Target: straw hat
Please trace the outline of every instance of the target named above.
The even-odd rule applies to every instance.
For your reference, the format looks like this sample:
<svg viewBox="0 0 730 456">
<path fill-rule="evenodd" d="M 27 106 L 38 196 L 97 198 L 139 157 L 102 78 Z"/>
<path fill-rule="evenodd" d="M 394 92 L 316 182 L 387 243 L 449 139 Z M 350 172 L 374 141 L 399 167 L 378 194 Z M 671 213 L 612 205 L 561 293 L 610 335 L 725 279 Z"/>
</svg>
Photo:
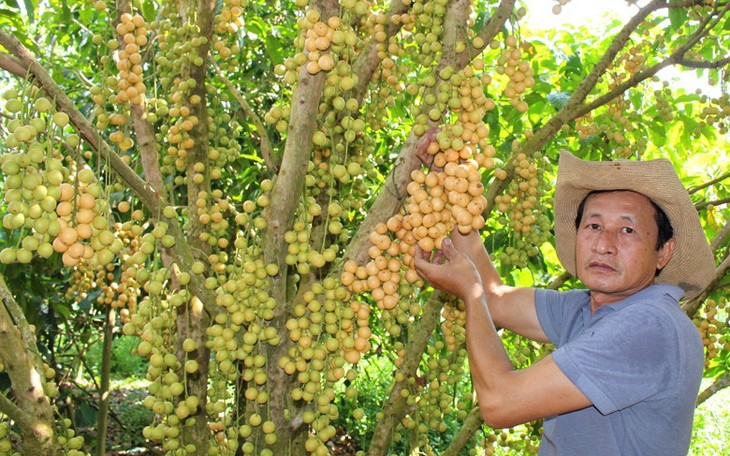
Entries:
<svg viewBox="0 0 730 456">
<path fill-rule="evenodd" d="M 576 275 L 575 243 L 576 237 L 575 220 L 580 202 L 593 190 L 628 190 L 643 194 L 657 204 L 667 215 L 673 228 L 677 243 L 673 256 L 657 277 L 656 282 L 677 285 L 685 291 L 685 298 L 690 299 L 702 292 L 715 275 L 715 263 L 713 254 L 708 244 L 695 208 L 669 160 L 661 159 L 646 161 L 623 160 L 598 162 L 582 160 L 563 150 L 560 156 L 554 201 L 556 250 L 562 264 L 571 274 Z"/>
</svg>

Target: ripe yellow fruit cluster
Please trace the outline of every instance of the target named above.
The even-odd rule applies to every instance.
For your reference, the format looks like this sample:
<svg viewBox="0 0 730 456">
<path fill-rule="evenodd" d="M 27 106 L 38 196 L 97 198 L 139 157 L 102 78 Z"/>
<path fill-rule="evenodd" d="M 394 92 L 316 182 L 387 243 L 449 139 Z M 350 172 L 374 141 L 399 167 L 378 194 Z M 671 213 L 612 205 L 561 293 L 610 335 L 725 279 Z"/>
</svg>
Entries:
<svg viewBox="0 0 730 456">
<path fill-rule="evenodd" d="M 219 14 L 215 18 L 215 24 L 214 28 L 215 32 L 221 34 L 225 33 L 234 34 L 244 25 L 243 14 L 243 8 L 247 5 L 248 1 L 246 0 L 225 0 Z"/>
<path fill-rule="evenodd" d="M 730 124 L 730 94 L 726 93 L 722 93 L 716 98 L 710 98 L 708 105 L 704 106 L 700 113 L 700 117 L 706 124 L 717 128 L 720 134 L 727 134 Z M 672 108 L 665 107 L 664 112 L 668 115 L 673 112 Z"/>
<path fill-rule="evenodd" d="M 88 168 L 83 168 L 77 175 L 76 187 L 70 183 L 63 183 L 56 211 L 61 228 L 52 245 L 54 250 L 62 254 L 62 261 L 65 266 L 70 267 L 77 265 L 82 259 L 90 261 L 95 265 L 107 265 L 114 259 L 114 255 L 124 246 L 109 228 L 107 213 L 109 209 L 106 201 L 98 198 L 100 191 L 98 184 L 94 183 L 95 179 L 93 171 Z"/>
<path fill-rule="evenodd" d="M 614 65 L 618 67 L 622 66 L 630 76 L 642 69 L 646 60 L 647 51 L 643 49 L 638 44 L 629 48 L 628 52 L 625 52 L 617 56 L 616 61 Z"/>
<path fill-rule="evenodd" d="M 138 298 L 141 292 L 140 282 L 144 273 L 140 273 L 140 280 L 136 279 L 139 266 L 135 263 L 140 257 L 136 254 L 140 249 L 142 243 L 138 235 L 143 230 L 140 225 L 129 222 L 115 223 L 113 229 L 117 238 L 121 240 L 124 246 L 117 256 L 124 259 L 119 279 L 115 273 L 117 265 L 110 263 L 105 266 L 101 265 L 92 265 L 87 262 L 79 262 L 73 270 L 73 280 L 66 294 L 67 299 L 79 302 L 87 297 L 88 290 L 100 289 L 101 293 L 97 297 L 96 302 L 103 305 L 109 305 L 116 309 L 120 309 L 120 315 L 124 323 L 129 322 L 132 314 L 136 313 Z"/>
<path fill-rule="evenodd" d="M 147 44 L 147 31 L 145 19 L 139 14 L 124 13 L 120 17 L 120 23 L 115 28 L 122 41 L 122 45 L 116 54 L 116 66 L 119 71 L 119 78 L 115 100 L 118 104 L 129 102 L 140 106 L 143 102 L 146 89 L 143 78 L 142 56 L 140 52 L 141 48 Z"/>
<path fill-rule="evenodd" d="M 6 264 L 15 262 L 29 263 L 36 253 L 42 257 L 47 258 L 52 254 L 51 240 L 61 229 L 55 213 L 55 209 L 60 192 L 60 186 L 64 180 L 67 171 L 60 160 L 46 157 L 46 150 L 42 144 L 35 141 L 29 144 L 19 144 L 18 152 L 5 154 L 0 160 L 4 177 L 4 199 L 7 204 L 6 211 L 2 219 L 3 228 L 22 234 L 17 247 L 7 247 L 0 252 L 0 262 Z M 22 127 L 15 128 L 12 120 L 8 125 L 12 136 Z"/>
<path fill-rule="evenodd" d="M 493 166 L 494 148 L 486 144 L 488 129 L 481 119 L 492 104 L 484 95 L 482 78 L 476 76 L 470 67 L 454 75 L 448 68 L 439 75 L 452 86 L 449 107 L 457 116 L 455 123 L 446 125 L 437 135 L 432 131 L 422 138 L 419 154 L 430 163 L 431 169 L 416 169 L 411 174 L 412 181 L 406 187 L 408 195 L 401 211 L 386 222 L 378 224 L 370 235 L 369 262 L 362 266 L 350 261 L 345 263 L 340 281 L 355 293 L 370 291 L 379 308 L 394 311 L 400 303 L 400 287 L 418 282 L 420 278 L 413 267 L 416 245 L 425 252 L 440 249 L 443 239 L 457 228 L 462 234 L 483 228 L 485 223 L 482 213 L 487 204 L 481 179 L 481 169 Z M 480 145 L 484 152 L 474 151 Z"/>
<path fill-rule="evenodd" d="M 335 31 L 340 28 L 341 20 L 338 16 L 332 16 L 325 22 L 321 21 L 319 14 L 316 10 L 310 8 L 305 15 L 303 24 L 306 29 L 306 35 L 304 46 L 307 56 L 306 70 L 313 76 L 321 71 L 329 71 L 333 69 L 335 64 L 332 53 L 328 52 L 334 38 Z"/>
</svg>

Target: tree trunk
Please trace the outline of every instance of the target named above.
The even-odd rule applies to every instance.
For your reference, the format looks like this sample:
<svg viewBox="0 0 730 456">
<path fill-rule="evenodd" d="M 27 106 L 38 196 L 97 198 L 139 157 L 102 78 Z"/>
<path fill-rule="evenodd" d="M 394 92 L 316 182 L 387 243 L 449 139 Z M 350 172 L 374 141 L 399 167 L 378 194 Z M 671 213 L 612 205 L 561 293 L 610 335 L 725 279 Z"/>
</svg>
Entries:
<svg viewBox="0 0 730 456">
<path fill-rule="evenodd" d="M 3 392 L 0 396 L 0 412 L 4 413 L 19 426 L 22 443 L 21 453 L 28 455 L 56 455 L 53 416 L 53 410 L 45 390 L 45 376 L 44 367 L 35 345 L 35 338 L 30 329 L 27 321 L 5 282 L 4 277 L 0 275 L 0 345 L 3 349 L 0 353 L 11 382 L 10 396 Z"/>
<path fill-rule="evenodd" d="M 100 375 L 101 381 L 99 392 L 99 406 L 97 421 L 97 456 L 104 456 L 106 453 L 106 444 L 109 409 L 109 399 L 113 334 L 113 330 L 115 323 L 115 316 L 113 308 L 110 304 L 107 308 L 105 318 L 104 337 L 102 357 L 102 362 Z"/>
</svg>

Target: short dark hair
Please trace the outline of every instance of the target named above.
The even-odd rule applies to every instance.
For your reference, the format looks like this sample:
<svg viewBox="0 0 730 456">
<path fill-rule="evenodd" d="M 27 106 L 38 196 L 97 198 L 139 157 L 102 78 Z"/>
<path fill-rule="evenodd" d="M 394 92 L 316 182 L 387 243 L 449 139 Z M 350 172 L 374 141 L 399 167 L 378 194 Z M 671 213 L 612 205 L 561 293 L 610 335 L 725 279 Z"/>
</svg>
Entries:
<svg viewBox="0 0 730 456">
<path fill-rule="evenodd" d="M 674 235 L 673 228 L 669 219 L 665 212 L 653 200 L 649 199 L 649 201 L 655 210 L 655 218 L 658 228 L 658 236 L 656 246 L 657 251 L 663 247 Z M 630 190 L 595 190 L 588 193 L 579 204 L 575 221 L 575 226 L 576 230 L 579 228 L 582 218 L 586 202 L 591 195 L 619 191 L 632 191 Z"/>
</svg>

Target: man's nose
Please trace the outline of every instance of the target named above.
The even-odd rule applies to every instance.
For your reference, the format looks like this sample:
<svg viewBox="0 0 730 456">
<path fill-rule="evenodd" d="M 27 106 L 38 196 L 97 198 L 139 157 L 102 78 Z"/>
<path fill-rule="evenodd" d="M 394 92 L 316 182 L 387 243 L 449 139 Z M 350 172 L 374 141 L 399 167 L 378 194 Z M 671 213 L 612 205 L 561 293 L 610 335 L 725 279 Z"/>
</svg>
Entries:
<svg viewBox="0 0 730 456">
<path fill-rule="evenodd" d="M 597 235 L 594 240 L 593 247 L 593 251 L 597 253 L 604 254 L 610 254 L 616 252 L 616 233 L 609 230 L 601 230 Z"/>
</svg>

